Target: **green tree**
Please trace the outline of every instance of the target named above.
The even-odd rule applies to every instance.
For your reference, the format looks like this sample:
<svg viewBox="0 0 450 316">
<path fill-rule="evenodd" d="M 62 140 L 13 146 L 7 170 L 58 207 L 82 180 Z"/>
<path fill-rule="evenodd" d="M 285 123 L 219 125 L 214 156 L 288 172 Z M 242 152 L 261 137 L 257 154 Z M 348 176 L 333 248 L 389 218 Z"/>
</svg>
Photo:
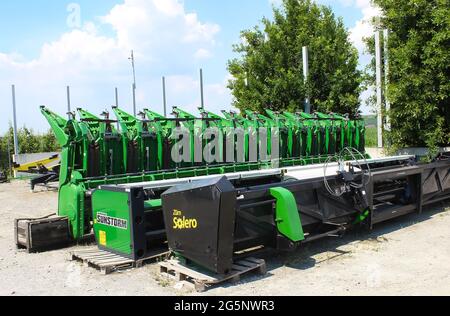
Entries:
<svg viewBox="0 0 450 316">
<path fill-rule="evenodd" d="M 449 0 L 374 0 L 374 3 L 380 7 L 383 13 L 380 23 L 381 27 L 389 30 L 389 83 L 387 91 L 387 97 L 391 104 L 392 110 L 388 113 L 392 124 L 392 131 L 385 134 L 394 148 L 410 146 L 426 146 L 433 148 L 450 143 L 450 6 Z M 373 39 L 367 40 L 368 51 L 374 56 Z M 374 83 L 373 63 L 368 74 L 369 82 Z"/>
<path fill-rule="evenodd" d="M 18 130 L 19 149 L 19 153 L 23 154 L 28 153 L 53 152 L 56 152 L 60 150 L 60 148 L 52 131 L 48 131 L 48 132 L 42 135 L 34 133 L 34 131 L 25 127 Z M 8 170 L 8 155 L 11 157 L 14 153 L 14 141 L 13 130 L 11 126 L 8 131 L 0 139 L 0 170 Z M 9 143 L 9 154 L 8 151 L 8 141 Z"/>
<path fill-rule="evenodd" d="M 22 127 L 18 132 L 18 139 L 19 143 L 20 153 L 38 153 L 40 150 L 41 145 L 41 141 L 39 136 L 35 134 L 33 130 L 26 127 Z"/>
<path fill-rule="evenodd" d="M 48 131 L 47 133 L 41 136 L 40 152 L 52 152 L 59 151 L 60 147 L 54 134 L 52 131 Z"/>
<path fill-rule="evenodd" d="M 241 56 L 229 61 L 228 69 L 233 77 L 228 83 L 234 97 L 234 105 L 241 110 L 251 109 L 262 112 L 266 107 L 275 110 L 298 110 L 303 108 L 306 95 L 310 96 L 313 109 L 324 112 L 336 112 L 357 115 L 359 107 L 360 86 L 362 79 L 361 73 L 358 69 L 358 53 L 349 40 L 349 35 L 341 18 L 337 19 L 329 7 L 321 6 L 310 0 L 283 0 L 282 6 L 274 9 L 274 20 L 262 19 L 263 30 L 257 26 L 250 30 L 246 30 L 241 33 L 242 43 L 234 46 L 234 51 Z M 302 46 L 308 46 L 310 50 L 310 79 L 308 85 L 303 82 Z"/>
<path fill-rule="evenodd" d="M 8 167 L 8 156 L 7 145 L 5 137 L 1 137 L 0 140 L 0 171 L 3 171 L 7 169 Z"/>
<path fill-rule="evenodd" d="M 5 133 L 3 137 L 0 138 L 0 170 L 4 171 L 8 170 L 9 165 L 8 167 L 9 157 L 11 157 L 14 153 L 13 140 L 13 136 L 12 128 L 10 128 L 7 133 Z M 8 150 L 9 147 L 9 152 Z"/>
</svg>

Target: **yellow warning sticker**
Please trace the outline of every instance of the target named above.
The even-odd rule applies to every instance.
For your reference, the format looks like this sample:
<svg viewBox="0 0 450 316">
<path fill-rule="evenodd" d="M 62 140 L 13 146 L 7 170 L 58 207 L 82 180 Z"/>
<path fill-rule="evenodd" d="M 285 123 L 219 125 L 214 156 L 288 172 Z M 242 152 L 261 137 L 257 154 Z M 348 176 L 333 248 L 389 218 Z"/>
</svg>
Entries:
<svg viewBox="0 0 450 316">
<path fill-rule="evenodd" d="M 99 244 L 102 246 L 106 246 L 107 244 L 107 236 L 105 231 L 99 231 Z"/>
</svg>

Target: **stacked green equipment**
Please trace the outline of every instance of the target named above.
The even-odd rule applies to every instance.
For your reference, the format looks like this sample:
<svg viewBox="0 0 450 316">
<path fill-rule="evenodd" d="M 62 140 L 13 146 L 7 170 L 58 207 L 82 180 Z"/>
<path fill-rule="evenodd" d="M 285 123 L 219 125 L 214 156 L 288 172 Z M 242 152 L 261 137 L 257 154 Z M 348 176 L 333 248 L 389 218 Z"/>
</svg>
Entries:
<svg viewBox="0 0 450 316">
<path fill-rule="evenodd" d="M 90 113 L 82 109 L 78 109 L 78 112 L 81 119 L 79 125 L 89 139 L 91 151 L 93 155 L 93 161 L 90 162 L 94 167 L 99 169 L 94 171 L 98 176 L 103 175 L 107 175 L 124 174 L 126 169 L 124 165 L 124 154 L 122 146 L 122 136 L 114 126 L 115 122 L 110 120 L 108 112 L 103 112 L 104 119 L 101 119 Z M 98 161 L 98 165 L 94 166 L 95 165 Z"/>
<path fill-rule="evenodd" d="M 215 162 L 211 162 L 214 164 L 218 164 L 226 162 L 226 140 L 225 136 L 227 132 L 232 126 L 230 122 L 222 117 L 206 110 L 200 106 L 199 110 L 201 117 L 201 125 L 204 132 L 207 129 L 211 129 L 210 135 L 204 135 L 204 144 L 208 142 L 208 140 L 215 140 L 219 144 L 218 148 L 213 148 L 209 151 L 212 156 L 217 158 Z"/>
<path fill-rule="evenodd" d="M 280 158 L 283 159 L 298 157 L 300 157 L 300 143 L 298 137 L 298 130 L 295 124 L 292 124 L 292 122 L 284 116 L 277 112 L 274 112 L 270 110 L 266 110 L 267 115 L 269 116 L 272 121 L 272 127 L 274 127 L 278 130 L 279 134 L 280 146 Z"/>
<path fill-rule="evenodd" d="M 116 107 L 112 108 L 115 113 L 121 127 L 125 169 L 127 174 L 145 171 L 155 171 L 161 169 L 162 155 L 162 135 L 158 133 L 155 127 L 150 125 L 148 121 L 144 117 L 140 120 L 123 111 Z"/>
<path fill-rule="evenodd" d="M 223 112 L 223 117 L 201 108 L 199 117 L 174 107 L 174 118 L 167 118 L 146 108 L 138 119 L 116 107 L 112 108 L 118 121 L 111 120 L 108 112 L 102 113 L 102 119 L 82 109 L 78 109 L 80 120 L 75 120 L 75 114 L 71 114 L 69 119 L 62 118 L 43 106 L 40 110 L 51 126 L 62 149 L 61 162 L 58 215 L 69 218 L 71 237 L 78 240 L 92 233 L 92 224 L 99 220 L 93 215 L 91 201 L 93 192 L 100 186 L 140 183 L 210 175 L 219 175 L 273 168 L 272 160 L 277 160 L 279 167 L 298 166 L 320 163 L 335 159 L 334 154 L 341 151 L 344 147 L 354 147 L 364 153 L 364 120 L 353 120 L 333 114 L 279 113 L 268 110 L 266 114 L 247 112 L 242 115 L 232 112 Z M 173 136 L 178 128 L 183 128 L 190 132 L 190 162 L 176 163 L 172 160 L 172 151 L 178 140 Z M 195 145 L 200 139 L 203 149 L 212 142 L 218 145 L 210 151 L 218 160 L 212 162 L 196 156 Z M 272 144 L 279 144 L 279 157 L 270 157 L 275 151 Z M 266 130 L 268 137 L 267 141 L 259 138 L 262 127 Z M 150 209 L 159 203 L 157 199 L 144 207 Z M 271 140 L 272 135 L 276 137 L 277 143 Z M 255 146 L 259 148 L 255 157 Z M 227 153 L 231 153 L 234 157 L 227 157 Z M 250 140 L 257 138 L 257 144 Z"/>
<path fill-rule="evenodd" d="M 147 118 L 146 125 L 147 123 L 147 128 L 151 129 L 155 133 L 158 140 L 158 170 L 164 170 L 176 168 L 176 164 L 173 163 L 171 157 L 171 149 L 173 145 L 173 141 L 171 140 L 171 136 L 173 131 L 177 126 L 176 122 L 148 109 L 144 109 L 142 113 L 141 113 L 144 119 Z"/>
</svg>

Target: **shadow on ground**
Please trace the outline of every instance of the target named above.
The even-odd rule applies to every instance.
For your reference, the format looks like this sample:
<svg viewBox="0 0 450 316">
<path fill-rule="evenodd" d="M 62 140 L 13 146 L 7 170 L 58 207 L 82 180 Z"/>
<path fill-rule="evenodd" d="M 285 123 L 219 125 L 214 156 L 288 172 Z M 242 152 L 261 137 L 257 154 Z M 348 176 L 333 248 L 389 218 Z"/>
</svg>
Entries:
<svg viewBox="0 0 450 316">
<path fill-rule="evenodd" d="M 304 245 L 299 249 L 293 252 L 280 253 L 272 250 L 268 250 L 255 256 L 266 260 L 268 272 L 265 276 L 255 275 L 250 275 L 237 284 L 245 284 L 265 279 L 273 275 L 272 271 L 283 267 L 287 267 L 300 270 L 306 270 L 311 269 L 321 263 L 337 259 L 350 254 L 353 252 L 339 249 L 343 246 L 356 242 L 367 242 L 380 245 L 390 240 L 383 236 L 407 228 L 429 220 L 435 216 L 446 212 L 450 212 L 450 203 L 442 203 L 426 208 L 422 214 L 410 214 L 384 223 L 378 224 L 371 232 L 365 228 L 361 227 L 348 232 L 344 236 L 339 238 L 318 240 Z M 221 288 L 229 288 L 237 285 L 236 284 L 224 284 Z M 318 260 L 314 257 L 320 257 L 321 254 L 327 254 Z"/>
</svg>

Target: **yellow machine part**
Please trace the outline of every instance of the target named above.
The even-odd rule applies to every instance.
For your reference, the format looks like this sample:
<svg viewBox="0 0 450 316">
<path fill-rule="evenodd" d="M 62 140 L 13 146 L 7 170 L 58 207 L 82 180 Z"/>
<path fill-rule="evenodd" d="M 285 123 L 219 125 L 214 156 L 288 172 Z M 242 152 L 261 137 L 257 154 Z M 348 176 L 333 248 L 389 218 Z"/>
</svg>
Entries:
<svg viewBox="0 0 450 316">
<path fill-rule="evenodd" d="M 48 158 L 32 162 L 24 164 L 15 164 L 13 170 L 16 172 L 27 172 L 32 169 L 38 169 L 42 167 L 44 167 L 50 164 L 54 163 L 60 159 L 58 155 L 54 155 Z"/>
</svg>

